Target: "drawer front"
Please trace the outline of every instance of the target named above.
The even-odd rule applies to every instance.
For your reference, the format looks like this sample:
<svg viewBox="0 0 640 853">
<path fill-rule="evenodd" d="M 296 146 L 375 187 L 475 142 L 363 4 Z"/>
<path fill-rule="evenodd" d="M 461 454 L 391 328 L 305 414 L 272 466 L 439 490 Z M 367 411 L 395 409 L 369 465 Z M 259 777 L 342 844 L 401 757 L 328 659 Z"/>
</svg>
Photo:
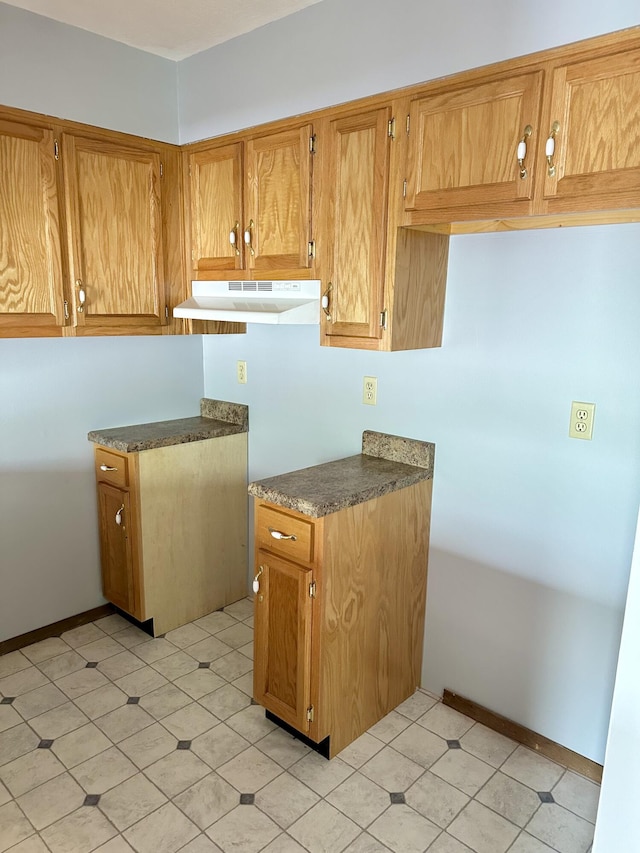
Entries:
<svg viewBox="0 0 640 853">
<path fill-rule="evenodd" d="M 258 545 L 272 552 L 296 561 L 309 563 L 313 560 L 314 544 L 314 522 L 290 515 L 271 506 L 259 505 L 256 510 L 256 534 Z"/>
<path fill-rule="evenodd" d="M 120 487 L 129 487 L 129 479 L 128 460 L 126 456 L 105 449 L 100 447 L 95 447 L 95 460 L 96 478 L 98 482 L 103 482 Z"/>
</svg>

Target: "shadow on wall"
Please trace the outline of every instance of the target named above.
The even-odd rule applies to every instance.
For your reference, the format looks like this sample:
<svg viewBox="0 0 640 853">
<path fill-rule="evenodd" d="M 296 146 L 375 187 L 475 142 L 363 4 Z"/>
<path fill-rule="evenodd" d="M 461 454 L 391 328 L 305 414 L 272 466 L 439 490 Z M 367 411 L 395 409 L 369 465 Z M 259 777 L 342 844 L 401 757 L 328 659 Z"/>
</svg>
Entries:
<svg viewBox="0 0 640 853">
<path fill-rule="evenodd" d="M 100 575 L 97 506 L 93 468 L 81 471 L 65 470 L 54 471 L 0 470 L 0 640 L 11 638 L 103 604 Z"/>
<path fill-rule="evenodd" d="M 430 554 L 423 676 L 423 687 L 440 696 L 445 687 L 545 736 L 599 763 L 603 762 L 623 616 L 623 612 L 444 551 L 432 547 Z"/>
</svg>

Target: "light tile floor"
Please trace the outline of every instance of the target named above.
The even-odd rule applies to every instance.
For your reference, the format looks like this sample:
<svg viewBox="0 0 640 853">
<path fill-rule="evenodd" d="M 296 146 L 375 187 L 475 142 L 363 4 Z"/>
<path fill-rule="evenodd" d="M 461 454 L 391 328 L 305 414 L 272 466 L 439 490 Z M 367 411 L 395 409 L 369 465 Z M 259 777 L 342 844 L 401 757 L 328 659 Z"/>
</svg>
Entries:
<svg viewBox="0 0 640 853">
<path fill-rule="evenodd" d="M 599 791 L 596 784 L 483 727 L 420 690 L 329 763 L 265 719 L 263 710 L 252 702 L 252 604 L 245 599 L 154 640 L 116 614 L 0 658 L 0 853 L 125 853 L 132 850 L 142 853 L 258 853 L 341 853 L 424 853 L 587 853 L 591 848 Z"/>
</svg>

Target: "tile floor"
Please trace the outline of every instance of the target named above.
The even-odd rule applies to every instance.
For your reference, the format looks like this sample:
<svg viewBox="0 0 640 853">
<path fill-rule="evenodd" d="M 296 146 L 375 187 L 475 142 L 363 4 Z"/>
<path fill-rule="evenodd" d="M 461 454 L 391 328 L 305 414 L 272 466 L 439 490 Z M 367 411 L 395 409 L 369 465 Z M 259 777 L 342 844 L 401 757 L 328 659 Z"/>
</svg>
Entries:
<svg viewBox="0 0 640 853">
<path fill-rule="evenodd" d="M 263 709 L 252 704 L 252 604 L 245 599 L 154 640 L 116 614 L 0 658 L 0 853 L 128 853 L 216 853 L 295 853 L 302 850 L 312 853 L 423 853 L 585 853 L 591 849 L 599 786 L 483 727 L 419 691 L 329 763 L 265 719 Z"/>
</svg>

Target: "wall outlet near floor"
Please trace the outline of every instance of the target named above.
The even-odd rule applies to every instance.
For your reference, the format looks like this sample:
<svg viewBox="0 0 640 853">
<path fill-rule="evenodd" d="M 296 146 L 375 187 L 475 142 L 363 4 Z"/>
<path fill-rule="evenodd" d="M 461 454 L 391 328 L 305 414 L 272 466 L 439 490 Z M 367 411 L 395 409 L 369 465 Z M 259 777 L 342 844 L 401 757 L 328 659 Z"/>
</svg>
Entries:
<svg viewBox="0 0 640 853">
<path fill-rule="evenodd" d="M 595 410 L 595 403 L 590 403 L 573 401 L 571 405 L 571 414 L 569 432 L 569 437 L 586 440 L 591 440 L 593 433 L 593 425 Z"/>
<path fill-rule="evenodd" d="M 247 384 L 247 362 L 238 360 L 237 363 L 237 379 L 238 383 L 243 384 Z"/>
<path fill-rule="evenodd" d="M 365 376 L 363 382 L 363 403 L 369 405 L 377 405 L 377 377 Z"/>
</svg>

